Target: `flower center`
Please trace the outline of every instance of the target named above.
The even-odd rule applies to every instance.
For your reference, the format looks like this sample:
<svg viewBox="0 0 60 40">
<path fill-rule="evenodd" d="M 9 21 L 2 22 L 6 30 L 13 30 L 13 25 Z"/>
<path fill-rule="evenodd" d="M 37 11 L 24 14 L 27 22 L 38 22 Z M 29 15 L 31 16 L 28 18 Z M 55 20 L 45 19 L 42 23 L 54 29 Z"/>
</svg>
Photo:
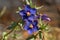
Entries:
<svg viewBox="0 0 60 40">
<path fill-rule="evenodd" d="M 33 26 L 34 25 L 30 24 L 30 28 L 33 28 Z"/>
<path fill-rule="evenodd" d="M 31 15 L 30 12 L 27 12 L 27 16 L 30 16 Z"/>
</svg>

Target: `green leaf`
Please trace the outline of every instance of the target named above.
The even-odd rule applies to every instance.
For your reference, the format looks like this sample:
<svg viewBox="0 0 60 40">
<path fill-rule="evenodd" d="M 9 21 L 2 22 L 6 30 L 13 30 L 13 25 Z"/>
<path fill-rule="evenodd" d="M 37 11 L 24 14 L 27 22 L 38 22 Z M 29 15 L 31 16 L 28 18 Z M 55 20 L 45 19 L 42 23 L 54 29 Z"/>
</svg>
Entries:
<svg viewBox="0 0 60 40">
<path fill-rule="evenodd" d="M 33 0 L 30 0 L 30 6 L 32 7 L 33 6 L 32 1 Z"/>
<path fill-rule="evenodd" d="M 40 28 L 41 30 L 45 30 L 48 25 L 49 24 L 43 24 L 43 22 Z"/>
<path fill-rule="evenodd" d="M 27 0 L 26 0 L 26 4 L 30 5 L 29 1 Z"/>
<path fill-rule="evenodd" d="M 40 9 L 44 7 L 45 6 L 41 6 L 39 7 L 35 7 L 36 9 Z"/>
<path fill-rule="evenodd" d="M 17 31 L 21 30 L 19 29 L 21 28 L 17 25 L 15 29 Z"/>
<path fill-rule="evenodd" d="M 14 32 L 13 37 L 14 38 L 16 38 L 17 33 L 16 35 Z"/>
<path fill-rule="evenodd" d="M 39 31 L 39 36 L 41 40 L 42 38 L 42 33 L 43 32 Z"/>
<path fill-rule="evenodd" d="M 24 25 L 24 21 L 22 19 L 18 22 L 23 25 Z"/>
<path fill-rule="evenodd" d="M 4 35 L 8 34 L 6 33 L 8 32 L 3 32 L 3 36 L 3 40 L 7 40 L 8 36 L 5 36 Z"/>
<path fill-rule="evenodd" d="M 18 10 L 22 10 L 22 8 L 20 7 L 18 7 Z"/>
<path fill-rule="evenodd" d="M 35 4 L 34 6 L 32 0 L 30 0 L 30 4 L 31 8 L 35 8 L 36 6 Z"/>
<path fill-rule="evenodd" d="M 13 29 L 18 25 L 16 22 L 14 22 L 6 29 L 10 29 L 8 30 Z"/>
</svg>

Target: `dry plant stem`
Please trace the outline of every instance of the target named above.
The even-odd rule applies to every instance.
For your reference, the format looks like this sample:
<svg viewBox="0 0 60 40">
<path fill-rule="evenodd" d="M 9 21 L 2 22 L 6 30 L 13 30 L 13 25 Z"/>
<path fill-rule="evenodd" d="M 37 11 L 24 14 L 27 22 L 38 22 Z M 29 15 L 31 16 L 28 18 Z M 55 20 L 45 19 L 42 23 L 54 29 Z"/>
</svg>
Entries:
<svg viewBox="0 0 60 40">
<path fill-rule="evenodd" d="M 0 13 L 0 17 L 2 17 L 4 14 L 7 8 L 5 5 Z"/>
<path fill-rule="evenodd" d="M 40 34 L 37 35 L 35 40 L 40 40 L 39 35 Z"/>
<path fill-rule="evenodd" d="M 34 33 L 34 36 L 36 36 L 35 40 L 40 40 L 39 33 L 39 31 L 38 31 Z"/>
<path fill-rule="evenodd" d="M 13 29 L 4 36 L 6 36 L 10 34 L 12 32 L 14 32 L 12 31 L 16 28 Z"/>
<path fill-rule="evenodd" d="M 43 31 L 42 33 L 43 33 L 42 37 L 43 35 L 43 39 L 41 40 L 48 40 L 47 37 L 47 33 Z"/>
</svg>

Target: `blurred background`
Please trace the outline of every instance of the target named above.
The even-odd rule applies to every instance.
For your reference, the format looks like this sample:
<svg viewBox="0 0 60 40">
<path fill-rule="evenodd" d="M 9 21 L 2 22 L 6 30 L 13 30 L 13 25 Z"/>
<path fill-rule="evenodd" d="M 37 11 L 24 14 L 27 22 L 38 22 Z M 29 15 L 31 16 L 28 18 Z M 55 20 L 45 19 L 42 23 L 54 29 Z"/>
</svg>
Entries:
<svg viewBox="0 0 60 40">
<path fill-rule="evenodd" d="M 37 6 L 38 7 L 43 5 L 44 7 L 40 9 L 39 8 L 39 13 L 43 14 L 47 14 L 51 19 L 51 22 L 49 23 L 51 27 L 51 31 L 50 32 L 54 37 L 55 39 L 53 40 L 60 40 L 60 0 L 32 0 L 34 5 L 35 3 Z M 19 6 L 23 8 L 24 2 L 23 1 L 25 0 L 0 0 L 0 34 L 2 34 L 2 30 L 3 31 L 10 25 L 12 21 L 17 22 L 20 18 L 19 14 L 16 13 L 16 11 L 17 11 Z"/>
</svg>

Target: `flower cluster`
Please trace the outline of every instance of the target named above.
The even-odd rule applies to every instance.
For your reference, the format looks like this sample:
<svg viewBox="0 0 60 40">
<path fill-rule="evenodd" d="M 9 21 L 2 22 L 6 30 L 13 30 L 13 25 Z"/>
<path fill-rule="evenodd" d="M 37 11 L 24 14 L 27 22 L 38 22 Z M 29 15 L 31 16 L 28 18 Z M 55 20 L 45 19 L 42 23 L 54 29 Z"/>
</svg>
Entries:
<svg viewBox="0 0 60 40">
<path fill-rule="evenodd" d="M 37 18 L 38 19 L 41 17 L 42 20 L 46 20 L 50 21 L 50 18 L 45 15 L 41 15 L 43 16 L 35 14 L 37 13 L 37 9 L 35 8 L 31 8 L 30 5 L 25 5 L 25 7 L 22 11 L 21 9 L 19 13 L 23 20 L 25 21 L 24 30 L 28 31 L 29 34 L 31 34 L 39 30 L 38 25 L 37 27 L 38 22 Z"/>
</svg>

